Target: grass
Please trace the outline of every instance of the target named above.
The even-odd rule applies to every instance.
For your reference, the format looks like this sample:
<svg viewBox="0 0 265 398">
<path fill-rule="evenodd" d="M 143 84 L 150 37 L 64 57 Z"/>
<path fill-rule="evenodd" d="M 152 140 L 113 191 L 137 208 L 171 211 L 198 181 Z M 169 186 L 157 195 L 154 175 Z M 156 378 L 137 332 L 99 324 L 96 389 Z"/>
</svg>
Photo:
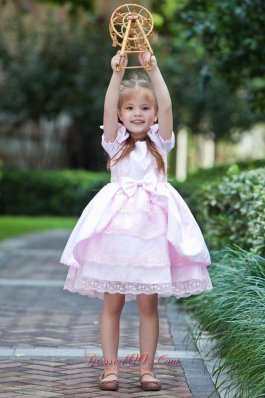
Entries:
<svg viewBox="0 0 265 398">
<path fill-rule="evenodd" d="M 212 359 L 216 359 L 215 372 L 217 377 L 223 369 L 228 376 L 224 383 L 218 385 L 231 391 L 236 390 L 235 398 L 260 398 L 265 396 L 265 271 L 265 258 L 245 251 L 235 246 L 213 253 L 212 257 L 213 263 L 208 269 L 213 283 L 213 290 L 185 300 L 184 305 L 199 321 L 200 325 L 198 330 L 193 330 L 194 337 L 198 338 L 203 330 L 207 330 L 216 340 L 216 344 L 211 354 Z"/>
<path fill-rule="evenodd" d="M 72 229 L 78 219 L 75 217 L 51 217 L 47 216 L 43 217 L 35 216 L 0 216 L 0 240 L 2 240 L 18 235 L 26 233 L 41 231 L 52 229 Z"/>
</svg>

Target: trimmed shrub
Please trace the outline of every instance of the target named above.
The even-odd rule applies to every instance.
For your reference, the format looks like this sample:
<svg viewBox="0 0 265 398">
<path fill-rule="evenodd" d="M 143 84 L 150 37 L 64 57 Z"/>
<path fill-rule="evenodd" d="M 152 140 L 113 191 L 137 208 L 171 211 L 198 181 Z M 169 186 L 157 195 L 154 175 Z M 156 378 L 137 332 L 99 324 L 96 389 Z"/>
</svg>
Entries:
<svg viewBox="0 0 265 398">
<path fill-rule="evenodd" d="M 229 244 L 233 243 L 256 254 L 265 255 L 265 197 L 264 184 L 265 176 L 265 166 L 252 170 L 253 166 L 265 164 L 264 160 L 261 161 L 243 165 L 247 171 L 241 171 L 236 164 L 227 169 L 224 175 L 224 168 L 219 176 L 215 168 L 207 170 L 200 175 L 190 177 L 186 182 L 181 184 L 172 182 L 172 184 L 182 195 L 190 207 L 203 232 L 206 241 L 211 249 L 216 249 L 221 248 L 223 244 Z"/>
<path fill-rule="evenodd" d="M 228 392 L 235 388 L 237 393 L 232 396 L 238 398 L 260 398 L 265 396 L 265 320 L 264 316 L 265 306 L 265 259 L 261 257 L 247 252 L 234 245 L 232 248 L 226 247 L 212 255 L 213 262 L 209 270 L 210 275 L 213 282 L 213 290 L 183 300 L 184 307 L 199 319 L 200 324 L 191 331 L 197 340 L 203 330 L 207 330 L 216 339 L 215 346 L 211 352 L 211 359 L 216 360 L 215 371 L 217 375 L 223 370 L 228 373 L 224 385 Z"/>
<path fill-rule="evenodd" d="M 201 203 L 198 203 L 197 196 L 198 198 L 198 192 L 203 184 L 212 182 L 214 180 L 216 181 L 222 179 L 226 174 L 229 169 L 233 166 L 237 166 L 241 171 L 245 171 L 255 169 L 261 167 L 265 167 L 265 159 L 255 159 L 257 160 L 245 161 L 240 161 L 233 165 L 229 164 L 225 164 L 206 169 L 202 168 L 193 173 L 189 175 L 186 181 L 182 182 L 177 181 L 175 178 L 170 178 L 170 182 L 179 192 L 184 198 L 191 208 L 194 213 L 201 209 Z"/>
<path fill-rule="evenodd" d="M 109 182 L 109 175 L 105 172 L 89 172 L 81 170 L 71 171 L 73 170 L 51 171 L 32 171 L 4 170 L 3 176 L 0 185 L 0 214 L 27 215 L 47 215 L 70 216 L 79 216 L 87 204 L 104 185 Z"/>
<path fill-rule="evenodd" d="M 203 185 L 198 194 L 198 198 L 201 208 L 199 215 L 199 219 L 204 231 L 206 239 L 212 248 L 217 248 L 224 244 L 228 244 L 233 243 L 256 254 L 265 255 L 265 193 L 264 186 L 265 168 L 261 168 L 240 173 L 235 166 L 228 171 L 226 176 L 222 180 Z"/>
</svg>

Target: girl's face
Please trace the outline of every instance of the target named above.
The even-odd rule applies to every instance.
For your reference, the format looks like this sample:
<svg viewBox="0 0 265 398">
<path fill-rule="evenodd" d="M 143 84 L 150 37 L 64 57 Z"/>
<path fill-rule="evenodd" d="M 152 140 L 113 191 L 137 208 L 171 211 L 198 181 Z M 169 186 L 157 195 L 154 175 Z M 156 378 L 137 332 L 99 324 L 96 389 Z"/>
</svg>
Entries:
<svg viewBox="0 0 265 398">
<path fill-rule="evenodd" d="M 131 134 L 133 138 L 143 138 L 146 134 L 153 123 L 157 121 L 157 113 L 155 109 L 155 99 L 152 93 L 149 89 L 140 87 L 134 88 L 129 88 L 125 90 L 122 94 L 122 99 L 120 108 L 118 111 L 118 115 L 123 124 L 126 128 Z"/>
</svg>

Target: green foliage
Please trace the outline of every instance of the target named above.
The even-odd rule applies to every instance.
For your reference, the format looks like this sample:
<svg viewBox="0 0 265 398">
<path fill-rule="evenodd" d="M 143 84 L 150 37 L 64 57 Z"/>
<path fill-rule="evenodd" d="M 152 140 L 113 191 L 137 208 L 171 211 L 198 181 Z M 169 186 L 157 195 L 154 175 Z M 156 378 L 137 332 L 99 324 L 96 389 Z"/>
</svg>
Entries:
<svg viewBox="0 0 265 398">
<path fill-rule="evenodd" d="M 265 255 L 265 194 L 264 190 L 265 164 L 264 159 L 250 163 L 241 163 L 231 166 L 224 165 L 207 170 L 200 170 L 189 177 L 186 182 L 182 183 L 175 181 L 170 181 L 173 186 L 177 189 L 187 202 L 198 222 L 204 234 L 204 236 L 210 248 L 215 249 L 219 249 L 225 244 L 229 244 L 234 243 L 245 249 L 257 254 Z"/>
<path fill-rule="evenodd" d="M 263 398 L 265 393 L 265 320 L 264 316 L 265 302 L 265 259 L 234 246 L 233 248 L 224 248 L 220 251 L 212 254 L 212 265 L 208 268 L 213 284 L 213 289 L 209 292 L 185 299 L 184 304 L 185 308 L 198 318 L 200 325 L 191 331 L 198 339 L 202 332 L 206 330 L 215 338 L 215 345 L 208 354 L 212 360 L 216 360 L 214 372 L 217 376 L 224 370 L 228 375 L 222 386 L 218 379 L 216 384 L 230 392 L 235 388 L 237 392 L 233 392 L 233 398 Z"/>
<path fill-rule="evenodd" d="M 0 67 L 1 71 L 0 90 L 0 126 L 9 127 L 11 132 L 28 120 L 33 120 L 38 124 L 41 118 L 52 119 L 63 113 L 69 115 L 72 121 L 72 126 L 67 142 L 70 159 L 74 168 L 87 168 L 95 170 L 101 167 L 102 161 L 99 143 L 96 141 L 100 132 L 99 127 L 102 123 L 104 94 L 111 74 L 110 63 L 105 60 L 110 60 L 113 50 L 111 45 L 107 27 L 102 28 L 95 18 L 86 13 L 79 13 L 75 18 L 71 18 L 59 8 L 50 7 L 47 12 L 37 8 L 35 13 L 28 11 L 18 13 L 0 5 Z M 38 142 L 37 133 L 34 141 Z"/>
<path fill-rule="evenodd" d="M 193 134 L 202 134 L 211 136 L 216 142 L 224 137 L 232 138 L 232 133 L 235 129 L 242 132 L 254 124 L 255 120 L 250 110 L 246 99 L 240 98 L 233 92 L 223 80 L 209 75 L 205 66 L 206 59 L 204 55 L 198 54 L 196 49 L 189 48 L 183 43 L 178 43 L 176 49 L 173 38 L 165 40 L 161 39 L 161 47 L 158 52 L 159 63 L 169 88 L 173 104 L 174 114 L 174 122 L 175 126 L 184 126 L 189 128 Z M 167 40 L 167 45 L 172 45 L 171 54 L 165 54 L 164 45 Z"/>
<path fill-rule="evenodd" d="M 36 0 L 40 3 L 45 3 L 52 4 L 56 6 L 61 6 L 66 4 L 70 6 L 70 11 L 72 15 L 76 15 L 76 14 L 80 8 L 84 9 L 91 12 L 92 10 L 93 12 L 95 1 L 97 0 Z"/>
<path fill-rule="evenodd" d="M 73 171 L 68 170 L 56 171 L 36 171 L 32 172 L 13 170 L 4 170 L 3 178 L 0 184 L 0 214 L 27 215 L 44 215 L 75 216 L 80 215 L 84 208 L 100 189 L 108 182 L 109 178 L 108 173 L 90 172 L 81 170 Z"/>
<path fill-rule="evenodd" d="M 72 168 L 86 168 L 92 170 L 102 169 L 102 160 L 98 140 L 99 126 L 102 122 L 103 104 L 105 92 L 111 73 L 109 62 L 113 52 L 107 26 L 102 26 L 98 20 L 86 12 L 78 12 L 74 18 L 70 17 L 59 7 L 50 7 L 48 12 L 31 12 L 30 8 L 18 13 L 5 14 L 6 9 L 0 5 L 0 66 L 2 73 L 0 84 L 0 125 L 9 125 L 12 132 L 25 121 L 34 120 L 37 125 L 41 117 L 54 118 L 63 111 L 72 117 L 73 124 L 67 140 L 68 154 Z M 183 125 L 190 128 L 193 133 L 202 133 L 211 135 L 217 140 L 224 136 L 230 136 L 233 129 L 245 130 L 255 122 L 244 98 L 240 98 L 232 93 L 223 81 L 213 78 L 209 79 L 209 73 L 205 67 L 206 53 L 202 45 L 187 45 L 186 32 L 182 25 L 175 22 L 175 2 L 168 0 L 164 2 L 154 2 L 154 11 L 161 14 L 163 21 L 161 33 L 166 36 L 160 38 L 154 47 L 163 73 L 168 84 L 174 106 L 174 118 L 176 128 Z M 69 2 L 78 9 L 85 2 L 81 1 Z M 60 2 L 55 0 L 47 3 L 64 5 L 66 1 Z M 181 10 L 185 1 L 177 2 L 177 9 Z M 92 2 L 87 2 L 88 9 L 92 8 Z M 165 24 L 170 28 L 167 32 L 164 28 Z M 42 138 L 35 136 L 35 142 Z"/>
<path fill-rule="evenodd" d="M 265 255 L 265 193 L 264 188 L 265 168 L 261 168 L 240 173 L 236 168 L 228 170 L 227 175 L 222 180 L 203 185 L 198 196 L 198 200 L 201 200 L 201 210 L 199 218 L 201 223 L 204 227 L 206 238 L 211 244 L 212 247 L 220 247 L 220 243 L 234 243 L 245 249 L 257 254 Z"/>
<path fill-rule="evenodd" d="M 3 163 L 1 159 L 0 160 L 0 184 L 1 182 L 1 181 L 3 173 Z"/>
<path fill-rule="evenodd" d="M 195 172 L 189 174 L 187 180 L 183 182 L 180 182 L 173 178 L 170 182 L 181 194 L 189 204 L 196 213 L 201 206 L 196 199 L 199 190 L 202 186 L 204 184 L 210 183 L 214 181 L 218 182 L 224 177 L 229 169 L 233 170 L 234 167 L 238 168 L 239 170 L 244 171 L 255 169 L 259 167 L 265 167 L 265 159 L 256 159 L 258 160 L 246 161 L 240 161 L 233 165 L 229 164 L 224 164 L 220 165 L 210 168 L 203 168 L 199 169 Z"/>
<path fill-rule="evenodd" d="M 66 111 L 75 119 L 81 119 L 86 123 L 90 122 L 92 131 L 94 126 L 98 126 L 101 122 L 102 114 L 95 119 L 95 113 L 99 108 L 105 88 L 107 68 L 102 55 L 110 54 L 106 41 L 106 36 L 92 19 L 84 15 L 74 22 L 67 20 L 62 24 L 56 15 L 44 17 L 36 22 L 32 17 L 28 19 L 22 16 L 13 14 L 8 20 L 5 19 L 0 31 L 0 49 L 2 76 L 0 87 L 0 122 L 19 123 L 29 119 L 39 120 L 41 116 L 52 117 L 57 116 L 61 111 Z M 13 47 L 10 46 L 10 37 L 13 37 Z"/>
<path fill-rule="evenodd" d="M 187 0 L 182 8 L 175 14 L 178 19 L 186 28 L 187 34 L 187 38 L 200 39 L 207 52 L 210 59 L 214 61 L 212 65 L 215 71 L 227 81 L 233 89 L 244 89 L 240 94 L 246 96 L 256 111 L 263 111 L 265 103 L 265 92 L 264 65 L 265 61 L 264 44 L 265 5 L 263 0 L 244 1 L 236 0 L 220 0 L 207 2 L 203 2 L 199 0 Z"/>
<path fill-rule="evenodd" d="M 163 36 L 170 36 L 175 37 L 184 32 L 182 28 L 177 22 L 176 24 L 178 14 L 186 3 L 188 0 L 152 0 L 152 13 L 154 16 L 155 25 L 155 29 L 159 31 Z"/>
<path fill-rule="evenodd" d="M 153 46 L 159 61 L 160 66 L 169 88 L 173 104 L 175 126 L 184 126 L 189 128 L 193 134 L 202 134 L 209 135 L 217 141 L 224 136 L 231 138 L 234 130 L 243 131 L 247 129 L 256 122 L 257 116 L 251 112 L 247 98 L 243 95 L 234 92 L 223 78 L 212 73 L 210 66 L 212 61 L 203 45 L 198 39 L 188 39 L 187 27 L 180 18 L 181 13 L 186 1 L 167 0 L 163 2 L 152 0 L 155 16 L 159 14 L 160 18 L 155 18 L 158 24 L 154 28 L 161 35 L 158 42 Z"/>
</svg>

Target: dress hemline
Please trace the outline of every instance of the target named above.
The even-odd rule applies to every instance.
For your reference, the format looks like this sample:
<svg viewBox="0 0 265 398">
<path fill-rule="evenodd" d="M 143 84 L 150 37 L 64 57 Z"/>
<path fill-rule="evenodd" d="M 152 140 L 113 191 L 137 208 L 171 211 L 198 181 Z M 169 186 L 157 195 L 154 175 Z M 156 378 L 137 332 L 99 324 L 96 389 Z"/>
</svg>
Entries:
<svg viewBox="0 0 265 398">
<path fill-rule="evenodd" d="M 135 300 L 137 295 L 144 294 L 149 295 L 157 293 L 159 297 L 169 298 L 173 296 L 178 299 L 200 294 L 213 289 L 210 279 L 202 280 L 195 279 L 182 282 L 155 284 L 133 283 L 115 281 L 99 280 L 91 279 L 83 277 L 78 282 L 79 287 L 75 287 L 76 280 L 66 279 L 64 286 L 64 290 L 68 290 L 72 293 L 77 293 L 95 298 L 103 299 L 105 291 L 111 294 L 124 294 L 127 301 Z"/>
</svg>

